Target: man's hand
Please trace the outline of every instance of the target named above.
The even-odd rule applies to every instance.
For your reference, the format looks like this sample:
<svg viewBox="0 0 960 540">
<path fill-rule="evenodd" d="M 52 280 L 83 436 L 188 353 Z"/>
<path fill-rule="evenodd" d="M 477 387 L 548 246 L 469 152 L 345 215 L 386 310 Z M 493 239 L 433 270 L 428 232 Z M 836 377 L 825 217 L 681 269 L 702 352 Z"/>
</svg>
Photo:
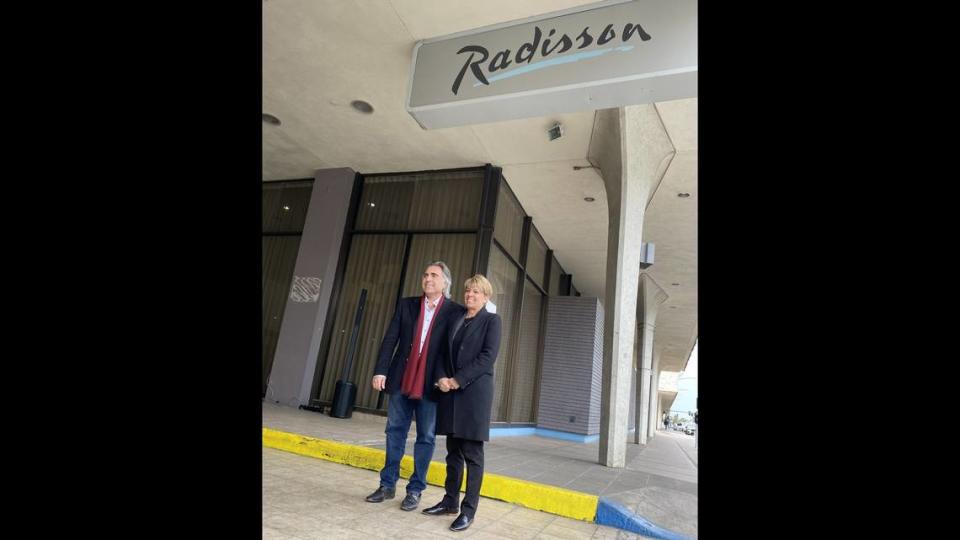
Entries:
<svg viewBox="0 0 960 540">
<path fill-rule="evenodd" d="M 376 390 L 382 391 L 385 388 L 386 376 L 382 375 L 375 375 L 372 380 L 372 387 Z"/>
<path fill-rule="evenodd" d="M 460 387 L 459 383 L 453 378 L 449 378 L 448 380 L 448 384 L 450 388 L 450 389 L 455 390 L 459 389 Z"/>
</svg>

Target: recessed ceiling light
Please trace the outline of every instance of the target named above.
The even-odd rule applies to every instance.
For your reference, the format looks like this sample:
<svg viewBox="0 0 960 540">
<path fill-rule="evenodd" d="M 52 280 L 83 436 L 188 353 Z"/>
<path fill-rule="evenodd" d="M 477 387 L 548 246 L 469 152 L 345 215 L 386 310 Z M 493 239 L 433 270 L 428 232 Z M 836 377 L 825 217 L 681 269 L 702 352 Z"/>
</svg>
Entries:
<svg viewBox="0 0 960 540">
<path fill-rule="evenodd" d="M 368 204 L 372 207 L 375 207 L 375 203 L 371 202 Z"/>
<path fill-rule="evenodd" d="M 594 202 L 595 200 L 595 198 L 591 197 L 586 197 L 585 196 L 584 201 L 589 202 Z"/>
<path fill-rule="evenodd" d="M 360 100 L 355 100 L 351 102 L 351 106 L 355 109 L 362 113 L 367 114 L 372 114 L 374 110 L 373 106 L 367 102 Z"/>
<path fill-rule="evenodd" d="M 283 208 L 284 211 L 289 211 L 290 209 L 290 207 L 286 205 L 284 205 Z"/>
<path fill-rule="evenodd" d="M 267 123 L 275 125 L 281 125 L 281 121 L 275 116 L 266 113 L 262 113 L 262 120 Z"/>
<path fill-rule="evenodd" d="M 678 197 L 682 198 L 686 198 L 690 197 L 690 194 L 688 193 L 678 193 Z"/>
</svg>

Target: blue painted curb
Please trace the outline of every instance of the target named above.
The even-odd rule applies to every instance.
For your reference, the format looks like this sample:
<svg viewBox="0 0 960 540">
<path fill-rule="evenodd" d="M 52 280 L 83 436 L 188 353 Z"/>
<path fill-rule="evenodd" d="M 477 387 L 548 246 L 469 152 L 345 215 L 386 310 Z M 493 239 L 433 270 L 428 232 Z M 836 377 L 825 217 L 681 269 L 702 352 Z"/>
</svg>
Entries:
<svg viewBox="0 0 960 540">
<path fill-rule="evenodd" d="M 494 438 L 510 436 L 530 436 L 536 434 L 536 428 L 532 427 L 528 427 L 496 428 L 490 427 L 490 439 Z"/>
<path fill-rule="evenodd" d="M 509 436 L 528 436 L 533 435 L 576 442 L 585 443 L 593 442 L 599 439 L 599 435 L 584 435 L 543 428 L 525 427 L 516 427 L 512 428 L 490 428 L 490 439 Z"/>
<path fill-rule="evenodd" d="M 667 540 L 690 540 L 689 538 L 678 533 L 665 529 L 634 513 L 620 503 L 601 497 L 598 504 L 595 524 L 616 527 L 645 536 Z"/>
</svg>

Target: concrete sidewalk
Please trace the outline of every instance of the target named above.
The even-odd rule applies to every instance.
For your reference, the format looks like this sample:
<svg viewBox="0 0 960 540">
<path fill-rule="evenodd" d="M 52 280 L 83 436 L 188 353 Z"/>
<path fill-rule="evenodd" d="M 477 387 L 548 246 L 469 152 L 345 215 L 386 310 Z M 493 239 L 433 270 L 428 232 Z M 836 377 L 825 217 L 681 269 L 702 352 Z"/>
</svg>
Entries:
<svg viewBox="0 0 960 540">
<path fill-rule="evenodd" d="M 677 432 L 660 431 L 644 446 L 627 443 L 627 468 L 617 469 L 602 466 L 597 463 L 599 442 L 581 443 L 536 436 L 518 436 L 496 437 L 485 445 L 485 471 L 502 475 L 597 495 L 616 502 L 658 526 L 695 538 L 697 534 L 697 485 L 698 451 L 693 448 L 693 437 Z M 280 406 L 263 402 L 263 426 L 272 429 L 351 444 L 384 449 L 385 417 L 355 413 L 351 419 L 336 419 L 327 415 Z M 443 461 L 445 443 L 444 437 L 438 435 L 434 461 Z M 375 490 L 378 481 L 374 474 L 370 485 L 362 488 L 368 492 Z M 415 436 L 408 438 L 407 455 L 411 454 Z M 406 482 L 402 480 L 397 486 L 402 489 Z M 499 501 L 484 499 L 482 504 Z M 442 489 L 430 487 L 442 495 Z"/>
<path fill-rule="evenodd" d="M 262 455 L 263 471 L 262 538 L 291 540 L 304 539 L 348 539 L 363 540 L 373 538 L 432 539 L 451 538 L 494 539 L 640 539 L 644 537 L 617 529 L 562 517 L 487 498 L 481 499 L 475 521 L 467 531 L 454 532 L 447 529 L 456 516 L 424 516 L 420 511 L 440 501 L 443 496 L 443 488 L 429 485 L 423 492 L 420 506 L 409 513 L 399 508 L 404 492 L 405 481 L 398 484 L 397 498 L 377 504 L 368 503 L 363 500 L 379 483 L 379 475 L 375 472 L 263 447 Z"/>
</svg>

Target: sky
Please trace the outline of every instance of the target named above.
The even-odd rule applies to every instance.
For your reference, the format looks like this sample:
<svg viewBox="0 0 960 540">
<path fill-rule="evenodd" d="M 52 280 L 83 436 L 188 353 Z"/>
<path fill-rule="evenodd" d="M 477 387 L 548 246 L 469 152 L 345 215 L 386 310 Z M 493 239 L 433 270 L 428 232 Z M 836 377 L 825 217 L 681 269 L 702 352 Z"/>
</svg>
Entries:
<svg viewBox="0 0 960 540">
<path fill-rule="evenodd" d="M 678 393 L 671 408 L 671 413 L 678 413 L 692 411 L 696 411 L 696 400 L 698 393 L 698 347 L 696 343 L 689 358 L 686 370 L 680 373 L 678 381 Z"/>
</svg>

